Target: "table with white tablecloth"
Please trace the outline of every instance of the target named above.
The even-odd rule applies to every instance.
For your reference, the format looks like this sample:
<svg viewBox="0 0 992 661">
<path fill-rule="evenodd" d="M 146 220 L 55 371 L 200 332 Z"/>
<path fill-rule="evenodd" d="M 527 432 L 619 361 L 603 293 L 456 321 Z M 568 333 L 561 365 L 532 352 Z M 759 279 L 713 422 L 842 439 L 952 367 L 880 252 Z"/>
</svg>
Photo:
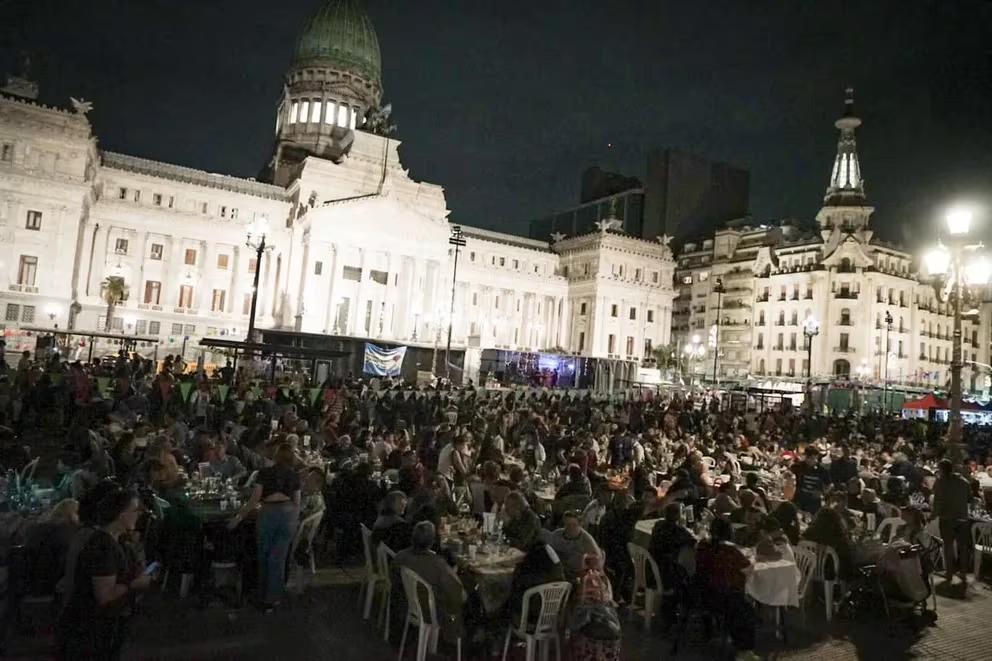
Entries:
<svg viewBox="0 0 992 661">
<path fill-rule="evenodd" d="M 800 574 L 796 564 L 793 560 L 782 559 L 770 561 L 757 561 L 753 563 L 746 580 L 745 590 L 749 597 L 762 604 L 775 607 L 799 607 L 799 586 Z"/>
<path fill-rule="evenodd" d="M 526 555 L 521 551 L 512 547 L 499 551 L 493 550 L 489 553 L 484 553 L 481 547 L 473 560 L 463 555 L 458 557 L 458 563 L 461 574 L 467 585 L 473 583 L 477 586 L 483 609 L 488 613 L 498 612 L 506 602 L 510 595 L 514 570 Z"/>
</svg>

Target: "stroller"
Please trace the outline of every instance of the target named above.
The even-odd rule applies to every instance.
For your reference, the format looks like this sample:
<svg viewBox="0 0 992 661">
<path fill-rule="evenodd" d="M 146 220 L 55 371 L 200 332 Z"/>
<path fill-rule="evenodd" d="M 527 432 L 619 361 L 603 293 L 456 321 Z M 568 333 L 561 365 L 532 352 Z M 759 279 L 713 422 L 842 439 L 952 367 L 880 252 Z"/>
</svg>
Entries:
<svg viewBox="0 0 992 661">
<path fill-rule="evenodd" d="M 918 611 L 925 621 L 936 621 L 936 598 L 932 577 L 935 559 L 939 553 L 939 542 L 933 539 L 928 546 L 903 542 L 896 542 L 890 545 L 876 563 L 860 567 L 856 578 L 852 582 L 850 591 L 841 607 L 841 615 L 852 620 L 861 619 L 883 611 L 888 619 L 892 619 L 893 611 L 897 611 L 909 618 Z M 932 598 L 933 610 L 927 606 Z"/>
</svg>

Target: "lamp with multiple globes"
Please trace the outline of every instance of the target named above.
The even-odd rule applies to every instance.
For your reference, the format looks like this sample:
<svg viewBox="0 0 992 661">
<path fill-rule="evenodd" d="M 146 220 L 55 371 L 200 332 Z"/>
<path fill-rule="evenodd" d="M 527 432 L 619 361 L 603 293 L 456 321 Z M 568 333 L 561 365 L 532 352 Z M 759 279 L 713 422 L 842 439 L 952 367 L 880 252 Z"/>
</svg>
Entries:
<svg viewBox="0 0 992 661">
<path fill-rule="evenodd" d="M 944 292 L 943 296 L 952 302 L 954 319 L 952 340 L 950 425 L 947 440 L 947 455 L 959 468 L 963 461 L 961 408 L 962 400 L 961 370 L 963 365 L 962 350 L 962 308 L 967 288 L 987 286 L 992 278 L 992 264 L 981 243 L 969 243 L 969 233 L 972 229 L 974 217 L 973 211 L 966 207 L 954 207 L 945 214 L 946 245 L 940 243 L 923 257 L 929 276 L 942 280 L 943 286 L 938 290 Z"/>
</svg>

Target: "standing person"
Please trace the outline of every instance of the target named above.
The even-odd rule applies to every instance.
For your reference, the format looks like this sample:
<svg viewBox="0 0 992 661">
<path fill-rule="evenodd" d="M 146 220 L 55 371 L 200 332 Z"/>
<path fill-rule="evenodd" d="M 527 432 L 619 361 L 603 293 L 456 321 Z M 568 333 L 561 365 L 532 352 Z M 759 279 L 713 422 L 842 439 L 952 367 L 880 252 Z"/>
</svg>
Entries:
<svg viewBox="0 0 992 661">
<path fill-rule="evenodd" d="M 67 601 L 58 621 L 56 658 L 69 660 L 82 659 L 116 660 L 120 658 L 123 643 L 130 596 L 132 592 L 144 590 L 151 585 L 152 576 L 144 571 L 144 567 L 131 567 L 121 538 L 134 529 L 139 513 L 139 500 L 128 492 L 117 487 L 104 495 L 96 505 L 94 516 L 96 527 L 75 557 L 72 578 L 69 584 Z"/>
<path fill-rule="evenodd" d="M 815 515 L 822 505 L 823 494 L 830 485 L 830 476 L 826 469 L 821 465 L 819 452 L 814 446 L 808 446 L 805 451 L 804 461 L 792 465 L 792 471 L 796 477 L 796 490 L 793 500 L 799 510 Z"/>
<path fill-rule="evenodd" d="M 968 555 L 971 543 L 968 505 L 970 498 L 970 486 L 967 480 L 959 473 L 955 471 L 952 462 L 944 458 L 938 465 L 939 475 L 933 487 L 933 516 L 938 519 L 940 532 L 944 547 L 944 560 L 948 581 L 952 581 L 956 571 L 963 581 L 967 582 Z"/>
<path fill-rule="evenodd" d="M 244 518 L 261 504 L 256 524 L 256 536 L 259 566 L 259 584 L 262 608 L 266 612 L 271 612 L 284 595 L 286 577 L 285 571 L 288 552 L 298 524 L 301 501 L 301 483 L 299 474 L 294 468 L 295 456 L 291 445 L 284 443 L 277 448 L 274 458 L 274 465 L 260 470 L 250 498 L 227 526 L 233 530 Z"/>
</svg>

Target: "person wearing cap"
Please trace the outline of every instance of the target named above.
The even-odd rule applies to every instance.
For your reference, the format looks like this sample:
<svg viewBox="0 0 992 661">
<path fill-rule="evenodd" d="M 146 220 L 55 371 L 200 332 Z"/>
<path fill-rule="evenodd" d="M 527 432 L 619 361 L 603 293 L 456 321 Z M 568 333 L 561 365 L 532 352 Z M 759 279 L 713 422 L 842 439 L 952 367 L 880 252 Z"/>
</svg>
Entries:
<svg viewBox="0 0 992 661">
<path fill-rule="evenodd" d="M 820 463 L 819 451 L 814 446 L 808 446 L 805 451 L 804 460 L 793 464 L 791 469 L 796 477 L 796 489 L 793 500 L 800 510 L 813 514 L 817 512 L 822 505 L 823 494 L 827 491 L 831 483 L 829 473 Z"/>
</svg>

